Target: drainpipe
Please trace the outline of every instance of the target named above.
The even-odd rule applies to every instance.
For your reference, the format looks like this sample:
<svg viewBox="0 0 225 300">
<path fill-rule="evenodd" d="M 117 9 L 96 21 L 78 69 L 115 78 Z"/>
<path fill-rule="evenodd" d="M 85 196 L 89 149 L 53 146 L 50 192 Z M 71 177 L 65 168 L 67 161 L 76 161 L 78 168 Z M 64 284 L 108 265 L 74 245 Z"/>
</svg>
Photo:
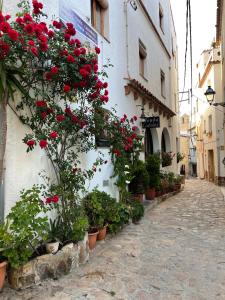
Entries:
<svg viewBox="0 0 225 300">
<path fill-rule="evenodd" d="M 127 78 L 130 79 L 129 66 L 129 49 L 128 32 L 128 6 L 127 6 L 130 0 L 125 0 L 124 3 L 124 8 L 125 18 L 125 22 L 126 38 L 126 61 L 127 59 L 126 63 L 127 67 L 126 65 L 127 71 Z"/>
</svg>

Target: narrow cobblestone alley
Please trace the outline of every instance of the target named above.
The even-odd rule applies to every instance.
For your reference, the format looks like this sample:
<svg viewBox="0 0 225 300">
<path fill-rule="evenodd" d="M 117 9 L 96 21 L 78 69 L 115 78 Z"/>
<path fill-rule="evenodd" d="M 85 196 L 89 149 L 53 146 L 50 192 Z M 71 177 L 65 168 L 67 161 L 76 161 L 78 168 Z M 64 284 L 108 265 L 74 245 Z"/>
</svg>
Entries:
<svg viewBox="0 0 225 300">
<path fill-rule="evenodd" d="M 133 300 L 152 300 L 162 299 L 181 300 L 225 299 L 225 202 L 219 187 L 207 182 L 198 180 L 187 180 L 184 191 L 162 203 L 154 209 L 146 212 L 145 216 L 140 225 L 130 225 L 116 236 L 98 245 L 91 255 L 90 262 L 77 271 L 56 281 L 47 281 L 40 286 L 24 291 L 16 292 L 6 288 L 0 296 L 1 300 L 40 300 L 54 299 L 71 300 L 97 299 L 102 300 L 114 299 Z"/>
</svg>

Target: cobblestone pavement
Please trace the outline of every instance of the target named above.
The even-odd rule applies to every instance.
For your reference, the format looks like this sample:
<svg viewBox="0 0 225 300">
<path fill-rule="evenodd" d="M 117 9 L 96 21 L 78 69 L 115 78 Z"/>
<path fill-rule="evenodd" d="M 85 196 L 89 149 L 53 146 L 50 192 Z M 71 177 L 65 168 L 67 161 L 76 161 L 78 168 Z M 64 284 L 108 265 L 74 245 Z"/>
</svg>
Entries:
<svg viewBox="0 0 225 300">
<path fill-rule="evenodd" d="M 161 299 L 182 300 L 225 299 L 225 202 L 219 188 L 210 183 L 198 180 L 187 180 L 184 191 L 162 203 L 151 211 L 147 211 L 144 218 L 139 225 L 129 225 L 118 235 L 99 244 L 91 255 L 90 262 L 76 271 L 56 281 L 47 281 L 40 286 L 25 291 L 15 292 L 6 288 L 0 296 L 0 300 L 46 300 L 50 299 L 61 300 L 106 300 L 111 299 L 120 300 L 156 300 Z"/>
</svg>

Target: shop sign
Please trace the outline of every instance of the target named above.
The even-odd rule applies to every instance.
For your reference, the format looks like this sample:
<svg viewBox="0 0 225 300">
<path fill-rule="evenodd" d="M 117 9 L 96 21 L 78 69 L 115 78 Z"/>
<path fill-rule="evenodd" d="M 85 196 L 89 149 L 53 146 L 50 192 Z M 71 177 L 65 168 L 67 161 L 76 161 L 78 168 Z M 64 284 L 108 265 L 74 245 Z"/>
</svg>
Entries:
<svg viewBox="0 0 225 300">
<path fill-rule="evenodd" d="M 160 128 L 160 117 L 158 116 L 154 117 L 149 117 L 145 118 L 144 122 L 142 122 L 142 127 L 145 128 Z"/>
</svg>

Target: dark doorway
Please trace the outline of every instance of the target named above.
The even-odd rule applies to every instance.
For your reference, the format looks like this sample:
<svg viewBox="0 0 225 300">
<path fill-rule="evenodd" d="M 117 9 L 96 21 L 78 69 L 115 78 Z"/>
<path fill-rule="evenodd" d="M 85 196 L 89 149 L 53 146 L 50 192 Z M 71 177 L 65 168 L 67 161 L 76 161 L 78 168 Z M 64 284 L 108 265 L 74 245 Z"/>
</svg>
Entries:
<svg viewBox="0 0 225 300">
<path fill-rule="evenodd" d="M 162 131 L 161 145 L 161 150 L 162 152 L 166 152 L 166 143 L 164 134 Z"/>
<path fill-rule="evenodd" d="M 153 140 L 151 132 L 151 129 L 147 128 L 145 134 L 145 154 L 146 158 L 149 154 L 153 154 Z"/>
</svg>

